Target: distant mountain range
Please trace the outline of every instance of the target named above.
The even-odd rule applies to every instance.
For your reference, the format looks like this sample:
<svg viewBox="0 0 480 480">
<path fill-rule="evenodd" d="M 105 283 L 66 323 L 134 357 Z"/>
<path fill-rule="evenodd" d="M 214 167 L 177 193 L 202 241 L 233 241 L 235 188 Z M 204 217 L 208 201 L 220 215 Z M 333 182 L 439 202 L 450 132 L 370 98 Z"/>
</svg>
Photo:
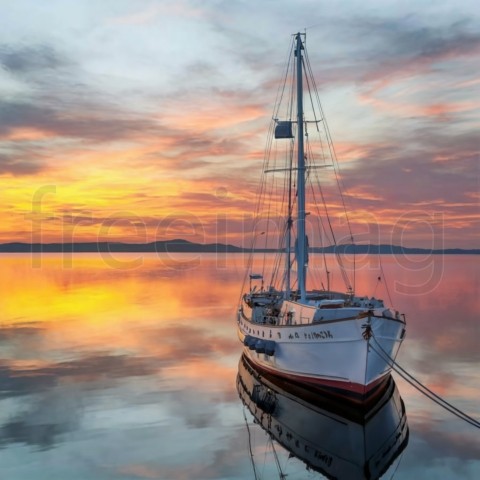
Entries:
<svg viewBox="0 0 480 480">
<path fill-rule="evenodd" d="M 11 253 L 52 252 L 74 252 L 78 253 L 87 252 L 193 252 L 242 252 L 247 250 L 235 246 L 217 243 L 209 244 L 203 244 L 195 243 L 180 239 L 173 239 L 175 240 L 159 241 L 148 243 L 99 242 L 56 243 L 21 243 L 17 242 L 0 244 L 0 252 Z"/>
<path fill-rule="evenodd" d="M 190 242 L 182 239 L 173 239 L 175 240 L 160 241 L 145 243 L 101 242 L 61 243 L 24 243 L 16 242 L 0 244 L 0 253 L 36 253 L 40 252 L 51 253 L 74 252 L 78 253 L 87 252 L 172 252 L 193 252 L 216 253 L 224 252 L 233 253 L 239 253 L 251 251 L 249 249 L 227 244 L 217 243 L 203 244 Z M 310 251 L 318 253 L 333 253 L 382 254 L 480 254 L 480 249 L 461 249 L 457 248 L 441 249 L 410 248 L 393 245 L 360 245 L 342 244 L 342 245 L 323 247 L 313 247 Z M 274 249 L 256 249 L 257 252 L 274 252 Z"/>
</svg>

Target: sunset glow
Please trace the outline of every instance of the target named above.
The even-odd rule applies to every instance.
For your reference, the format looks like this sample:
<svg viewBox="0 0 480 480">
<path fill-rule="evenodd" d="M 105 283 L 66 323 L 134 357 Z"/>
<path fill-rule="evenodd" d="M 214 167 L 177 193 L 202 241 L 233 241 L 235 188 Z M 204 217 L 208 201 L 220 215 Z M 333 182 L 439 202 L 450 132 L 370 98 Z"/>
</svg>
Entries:
<svg viewBox="0 0 480 480">
<path fill-rule="evenodd" d="M 48 2 L 19 1 L 0 6 L 0 12 L 6 27 L 0 34 L 0 220 L 0 242 L 75 242 L 108 241 L 143 242 L 179 238 L 205 243 L 217 242 L 245 246 L 250 242 L 255 193 L 262 166 L 262 154 L 275 96 L 291 34 L 306 26 L 311 60 L 337 152 L 358 243 L 393 243 L 410 247 L 477 248 L 480 225 L 479 199 L 480 37 L 478 9 L 445 1 L 442 8 L 410 2 L 378 9 L 377 2 L 347 2 L 329 12 L 306 3 L 307 15 L 297 17 L 298 5 L 286 2 L 255 6 L 255 16 L 248 1 L 221 5 L 183 0 L 167 6 L 166 2 Z M 336 221 L 341 224 L 343 212 L 333 197 L 329 199 Z"/>
</svg>

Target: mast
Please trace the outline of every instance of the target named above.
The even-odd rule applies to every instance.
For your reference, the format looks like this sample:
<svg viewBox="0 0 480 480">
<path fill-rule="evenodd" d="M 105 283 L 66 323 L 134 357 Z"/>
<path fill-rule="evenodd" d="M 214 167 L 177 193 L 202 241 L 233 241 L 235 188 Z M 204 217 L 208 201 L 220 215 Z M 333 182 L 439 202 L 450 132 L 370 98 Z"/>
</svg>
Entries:
<svg viewBox="0 0 480 480">
<path fill-rule="evenodd" d="M 293 221 L 292 216 L 292 157 L 290 157 L 290 162 L 288 176 L 288 207 L 287 230 L 286 248 L 285 263 L 285 299 L 290 299 L 291 289 L 291 234 Z"/>
<path fill-rule="evenodd" d="M 307 259 L 306 244 L 305 220 L 306 216 L 305 207 L 305 168 L 304 145 L 303 103 L 303 85 L 302 62 L 302 53 L 303 45 L 301 39 L 301 34 L 297 32 L 296 39 L 296 47 L 297 93 L 297 126 L 298 130 L 297 134 L 298 138 L 297 181 L 297 233 L 297 278 L 301 301 L 306 301 L 306 263 Z"/>
</svg>

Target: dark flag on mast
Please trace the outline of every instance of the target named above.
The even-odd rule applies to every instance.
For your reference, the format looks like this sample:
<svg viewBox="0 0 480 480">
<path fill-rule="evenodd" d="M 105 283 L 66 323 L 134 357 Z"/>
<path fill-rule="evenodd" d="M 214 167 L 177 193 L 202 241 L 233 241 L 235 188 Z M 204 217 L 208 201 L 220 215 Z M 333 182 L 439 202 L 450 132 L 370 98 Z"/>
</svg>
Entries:
<svg viewBox="0 0 480 480">
<path fill-rule="evenodd" d="M 276 121 L 275 134 L 275 139 L 284 139 L 293 138 L 292 123 L 291 121 Z"/>
</svg>

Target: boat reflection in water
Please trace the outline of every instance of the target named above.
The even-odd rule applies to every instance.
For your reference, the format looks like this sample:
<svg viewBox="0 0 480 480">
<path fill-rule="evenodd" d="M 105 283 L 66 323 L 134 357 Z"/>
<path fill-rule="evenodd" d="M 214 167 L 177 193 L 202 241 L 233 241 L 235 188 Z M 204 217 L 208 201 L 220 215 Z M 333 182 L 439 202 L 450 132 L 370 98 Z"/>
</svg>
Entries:
<svg viewBox="0 0 480 480">
<path fill-rule="evenodd" d="M 351 403 L 328 395 L 325 391 L 315 390 L 310 386 L 294 383 L 257 369 L 243 354 L 240 360 L 237 381 L 237 389 L 241 399 L 261 427 L 293 456 L 303 461 L 310 470 L 318 471 L 329 478 L 346 479 L 377 479 L 382 475 L 405 448 L 408 442 L 409 433 L 404 404 L 392 377 L 389 378 L 381 392 L 362 405 Z"/>
</svg>

